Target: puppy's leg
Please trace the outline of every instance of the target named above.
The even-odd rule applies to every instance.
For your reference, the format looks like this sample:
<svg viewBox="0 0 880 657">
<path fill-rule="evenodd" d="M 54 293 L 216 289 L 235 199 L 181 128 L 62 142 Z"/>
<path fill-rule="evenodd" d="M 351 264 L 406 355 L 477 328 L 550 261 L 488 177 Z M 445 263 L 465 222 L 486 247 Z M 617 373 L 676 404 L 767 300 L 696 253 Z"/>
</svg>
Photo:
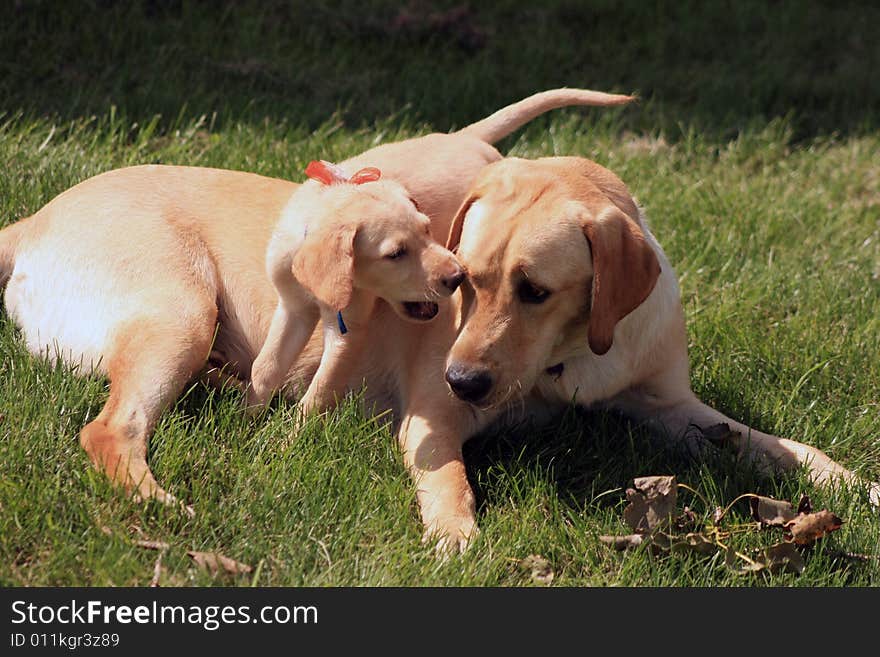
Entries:
<svg viewBox="0 0 880 657">
<path fill-rule="evenodd" d="M 324 339 L 322 357 L 317 371 L 300 401 L 300 411 L 303 418 L 322 413 L 333 407 L 348 388 L 350 371 L 358 369 L 356 362 L 366 347 L 367 332 L 363 327 L 350 331 L 344 336 L 338 332 L 336 324 L 337 320 L 335 314 L 322 312 Z"/>
<path fill-rule="evenodd" d="M 425 529 L 424 541 L 437 541 L 437 553 L 463 552 L 477 532 L 474 495 L 467 478 L 462 453 L 463 436 L 470 435 L 466 430 L 459 431 L 458 423 L 451 418 L 441 418 L 430 412 L 409 414 L 404 417 L 400 427 L 398 437 L 405 463 L 415 482 L 421 515 Z"/>
<path fill-rule="evenodd" d="M 148 439 L 160 414 L 181 392 L 185 384 L 203 368 L 211 346 L 216 311 L 188 324 L 175 323 L 167 318 L 146 318 L 128 323 L 120 333 L 108 358 L 110 391 L 108 399 L 99 415 L 82 429 L 80 436 L 81 444 L 98 470 L 103 472 L 115 483 L 141 498 L 153 498 L 170 505 L 178 505 L 177 500 L 157 483 L 146 461 Z"/>
<path fill-rule="evenodd" d="M 286 300 L 282 298 L 277 305 L 266 340 L 252 366 L 251 383 L 247 397 L 248 409 L 254 411 L 267 402 L 275 391 L 279 389 L 297 357 L 302 351 L 313 332 L 319 316 L 318 308 L 312 303 L 300 302 L 297 298 Z"/>
<path fill-rule="evenodd" d="M 818 449 L 799 442 L 760 432 L 730 418 L 700 401 L 691 391 L 687 390 L 685 394 L 672 398 L 641 391 L 637 393 L 622 395 L 617 405 L 627 413 L 660 428 L 672 436 L 693 437 L 693 429 L 697 428 L 701 432 L 715 425 L 726 424 L 731 432 L 725 437 L 742 455 L 750 457 L 760 467 L 769 473 L 777 470 L 788 471 L 796 469 L 802 465 L 807 467 L 812 481 L 820 485 L 841 481 L 854 485 L 864 485 L 865 482 Z M 880 505 L 880 484 L 869 484 L 869 493 L 871 501 L 875 506 Z M 647 388 L 654 391 L 663 388 Z"/>
</svg>

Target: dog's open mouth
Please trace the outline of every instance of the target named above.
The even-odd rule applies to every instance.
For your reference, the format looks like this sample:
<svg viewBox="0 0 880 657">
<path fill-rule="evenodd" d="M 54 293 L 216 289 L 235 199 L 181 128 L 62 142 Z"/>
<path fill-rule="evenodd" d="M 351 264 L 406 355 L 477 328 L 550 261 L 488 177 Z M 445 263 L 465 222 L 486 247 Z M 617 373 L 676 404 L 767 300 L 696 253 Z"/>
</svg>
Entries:
<svg viewBox="0 0 880 657">
<path fill-rule="evenodd" d="M 423 301 L 419 302 L 403 302 L 402 304 L 405 314 L 409 317 L 417 321 L 428 321 L 434 318 L 437 314 L 439 310 L 439 306 L 436 302 Z"/>
</svg>

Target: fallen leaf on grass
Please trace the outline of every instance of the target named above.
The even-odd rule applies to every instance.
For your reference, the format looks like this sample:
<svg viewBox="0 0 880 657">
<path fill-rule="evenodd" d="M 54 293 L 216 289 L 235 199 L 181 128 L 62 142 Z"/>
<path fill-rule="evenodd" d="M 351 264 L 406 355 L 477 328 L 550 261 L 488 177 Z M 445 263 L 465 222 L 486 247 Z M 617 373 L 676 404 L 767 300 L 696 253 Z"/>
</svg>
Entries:
<svg viewBox="0 0 880 657">
<path fill-rule="evenodd" d="M 550 563 L 547 559 L 539 555 L 533 554 L 527 557 L 520 562 L 521 567 L 530 571 L 531 581 L 547 585 L 551 584 L 555 576 Z"/>
<path fill-rule="evenodd" d="M 170 545 L 164 541 L 146 540 L 138 540 L 134 542 L 136 546 L 148 549 L 164 551 L 169 549 Z"/>
<path fill-rule="evenodd" d="M 693 552 L 698 554 L 709 555 L 714 554 L 718 549 L 718 544 L 702 533 L 692 532 L 681 536 L 670 536 L 660 533 L 654 537 L 654 545 L 660 544 L 658 540 L 661 536 L 668 540 L 668 547 L 663 548 L 673 553 L 682 553 Z"/>
<path fill-rule="evenodd" d="M 626 489 L 626 497 L 630 504 L 625 508 L 623 514 L 624 520 L 635 533 L 647 533 L 668 521 L 675 508 L 677 499 L 677 484 L 674 476 L 651 476 L 634 479 L 635 489 Z"/>
<path fill-rule="evenodd" d="M 214 575 L 222 571 L 233 574 L 251 573 L 252 567 L 246 564 L 242 563 L 218 553 L 194 551 L 188 551 L 187 553 L 195 562 L 198 566 Z"/>
<path fill-rule="evenodd" d="M 797 574 L 801 574 L 806 566 L 803 557 L 792 543 L 784 542 L 767 547 L 758 551 L 753 559 L 736 552 L 733 548 L 728 548 L 725 557 L 725 563 L 730 569 L 739 574 L 744 574 L 765 571 L 774 574 L 781 572 L 791 572 Z M 744 564 L 737 563 L 737 559 L 744 560 Z"/>
<path fill-rule="evenodd" d="M 769 497 L 760 496 L 756 496 L 749 499 L 752 517 L 764 526 L 771 527 L 781 527 L 795 518 L 797 514 L 792 504 L 787 501 L 774 499 Z"/>
<path fill-rule="evenodd" d="M 681 514 L 673 519 L 672 524 L 677 533 L 698 531 L 701 525 L 702 524 L 697 516 L 689 507 L 685 506 Z"/>
<path fill-rule="evenodd" d="M 839 529 L 844 522 L 837 516 L 826 509 L 819 512 L 799 515 L 784 525 L 785 530 L 791 534 L 791 540 L 795 543 L 801 545 L 809 545 L 826 534 Z"/>
<path fill-rule="evenodd" d="M 800 574 L 805 568 L 803 546 L 810 546 L 819 538 L 840 528 L 844 521 L 826 509 L 813 514 L 811 499 L 805 495 L 798 501 L 797 510 L 789 502 L 752 494 L 744 494 L 735 501 L 748 497 L 752 516 L 762 527 L 783 529 L 786 535 L 784 542 L 753 551 L 750 556 L 727 546 L 728 538 L 735 532 L 756 531 L 756 524 L 735 525 L 727 530 L 720 524 L 733 503 L 725 508 L 715 507 L 710 526 L 706 519 L 702 520 L 686 506 L 681 514 L 675 515 L 677 484 L 674 475 L 634 478 L 634 488 L 627 489 L 626 496 L 629 503 L 624 510 L 624 519 L 635 533 L 623 536 L 599 536 L 600 542 L 621 551 L 647 544 L 653 556 L 667 553 L 691 553 L 711 555 L 724 550 L 726 565 L 739 574 L 759 572 L 789 572 Z M 851 561 L 866 562 L 870 557 L 855 554 L 845 556 Z"/>
</svg>

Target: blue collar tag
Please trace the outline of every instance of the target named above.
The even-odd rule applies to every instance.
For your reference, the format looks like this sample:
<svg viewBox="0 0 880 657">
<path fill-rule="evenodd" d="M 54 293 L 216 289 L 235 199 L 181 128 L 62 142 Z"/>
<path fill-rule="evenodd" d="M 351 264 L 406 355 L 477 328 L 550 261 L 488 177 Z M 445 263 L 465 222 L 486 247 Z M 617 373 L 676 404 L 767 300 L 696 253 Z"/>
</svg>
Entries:
<svg viewBox="0 0 880 657">
<path fill-rule="evenodd" d="M 343 320 L 341 311 L 338 311 L 337 316 L 339 330 L 342 335 L 347 334 L 348 330 Z"/>
</svg>

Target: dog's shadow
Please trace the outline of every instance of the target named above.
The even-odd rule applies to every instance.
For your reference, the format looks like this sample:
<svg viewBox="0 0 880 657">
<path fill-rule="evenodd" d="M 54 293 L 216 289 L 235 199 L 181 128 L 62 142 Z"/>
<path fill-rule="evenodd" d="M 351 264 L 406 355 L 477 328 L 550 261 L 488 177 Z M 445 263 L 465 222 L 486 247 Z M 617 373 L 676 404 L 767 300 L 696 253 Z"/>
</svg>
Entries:
<svg viewBox="0 0 880 657">
<path fill-rule="evenodd" d="M 490 428 L 465 444 L 464 453 L 469 478 L 477 499 L 478 514 L 484 514 L 489 507 L 505 504 L 511 489 L 508 483 L 518 480 L 548 482 L 561 502 L 576 510 L 592 507 L 605 508 L 619 504 L 636 477 L 655 475 L 675 475 L 678 482 L 697 489 L 709 487 L 708 497 L 723 505 L 746 491 L 770 495 L 780 483 L 771 482 L 750 462 L 740 459 L 732 450 L 715 448 L 707 443 L 706 449 L 698 455 L 692 453 L 683 440 L 661 435 L 612 411 L 571 408 L 549 421 L 537 424 L 527 419 L 511 429 Z"/>
</svg>

